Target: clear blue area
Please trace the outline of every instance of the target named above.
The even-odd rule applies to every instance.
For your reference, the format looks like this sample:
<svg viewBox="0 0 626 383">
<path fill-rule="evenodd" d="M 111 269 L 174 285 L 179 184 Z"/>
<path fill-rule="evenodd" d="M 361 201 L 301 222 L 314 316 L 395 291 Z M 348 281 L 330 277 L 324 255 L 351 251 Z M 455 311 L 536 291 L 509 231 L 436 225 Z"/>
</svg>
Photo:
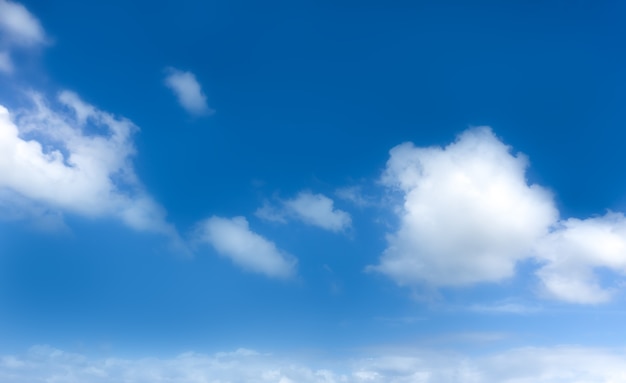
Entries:
<svg viewBox="0 0 626 383">
<path fill-rule="evenodd" d="M 24 0 L 23 4 L 36 15 L 55 42 L 36 64 L 25 59 L 17 80 L 54 93 L 63 88 L 74 90 L 89 103 L 129 118 L 138 125 L 136 171 L 149 192 L 168 211 L 168 219 L 187 235 L 196 222 L 212 215 L 248 217 L 251 228 L 299 258 L 299 280 L 279 281 L 243 271 L 205 246 L 191 260 L 168 249 L 167 238 L 130 230 L 117 221 L 93 220 L 67 215 L 71 234 L 44 233 L 23 222 L 0 222 L 0 351 L 44 343 L 67 349 L 106 344 L 128 353 L 195 350 L 212 351 L 242 347 L 273 350 L 301 348 L 321 349 L 328 353 L 371 344 L 425 344 L 438 333 L 495 332 L 510 334 L 496 346 L 582 342 L 589 345 L 622 345 L 626 339 L 620 329 L 625 319 L 619 303 L 584 308 L 535 299 L 532 272 L 503 283 L 441 290 L 437 299 L 426 302 L 410 298 L 415 291 L 399 287 L 382 275 L 363 272 L 366 266 L 377 263 L 390 228 L 376 219 L 395 224 L 389 213 L 375 207 L 359 208 L 335 197 L 336 206 L 353 214 L 354 229 L 352 235 L 338 235 L 300 224 L 276 225 L 258 220 L 252 213 L 276 193 L 285 199 L 304 189 L 332 196 L 337 187 L 360 184 L 370 196 L 384 193 L 376 183 L 393 146 L 409 140 L 420 146 L 446 145 L 469 126 L 490 125 L 503 141 L 530 157 L 529 179 L 553 190 L 563 217 L 601 214 L 607 209 L 626 211 L 625 149 L 626 105 L 625 5 L 615 1 L 461 1 L 457 2 L 361 1 L 130 1 Z M 203 118 L 189 117 L 163 85 L 164 68 L 170 66 L 195 72 L 216 114 Z M 542 312 L 521 315 L 472 312 L 458 307 L 510 299 L 542 306 Z M 12 91 L 8 83 L 0 82 L 2 100 Z"/>
</svg>

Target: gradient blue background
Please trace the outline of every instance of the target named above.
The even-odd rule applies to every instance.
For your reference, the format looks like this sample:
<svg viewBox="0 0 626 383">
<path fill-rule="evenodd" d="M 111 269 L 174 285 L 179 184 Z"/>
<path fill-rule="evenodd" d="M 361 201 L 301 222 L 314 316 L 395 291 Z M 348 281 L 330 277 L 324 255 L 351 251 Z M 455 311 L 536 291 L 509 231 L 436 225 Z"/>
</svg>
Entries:
<svg viewBox="0 0 626 383">
<path fill-rule="evenodd" d="M 412 293 L 380 275 L 365 273 L 364 266 L 375 263 L 385 247 L 386 222 L 394 219 L 382 208 L 358 208 L 337 199 L 337 206 L 353 214 L 354 232 L 344 237 L 298 224 L 283 226 L 262 223 L 251 214 L 271 195 L 290 196 L 305 188 L 329 195 L 338 187 L 360 184 L 368 195 L 379 196 L 383 192 L 376 183 L 392 147 L 408 140 L 423 146 L 447 144 L 469 126 L 490 125 L 503 141 L 530 157 L 529 180 L 551 188 L 564 218 L 626 209 L 625 132 L 626 70 L 624 4 L 617 1 L 475 1 L 469 2 L 339 1 L 106 1 L 21 1 L 24 5 L 37 16 L 55 43 L 37 58 L 16 57 L 22 69 L 13 80 L 55 93 L 58 88 L 70 88 L 98 107 L 129 118 L 138 125 L 136 170 L 149 193 L 167 209 L 169 220 L 185 233 L 191 231 L 195 222 L 211 215 L 247 215 L 254 229 L 299 257 L 299 282 L 281 282 L 245 272 L 203 247 L 192 260 L 168 250 L 167 239 L 131 231 L 118 222 L 66 216 L 71 233 L 45 233 L 24 222 L 0 222 L 0 351 L 44 343 L 71 350 L 113 350 L 127 354 L 173 352 L 191 349 L 208 352 L 242 346 L 261 349 L 318 349 L 331 354 L 366 344 L 425 344 L 438 335 L 461 332 L 493 332 L 507 334 L 496 346 L 565 343 L 618 346 L 626 340 L 618 330 L 626 319 L 620 303 L 585 308 L 535 299 L 532 278 L 523 274 L 505 283 L 441 290 L 437 299 L 422 301 L 411 298 Z M 188 117 L 162 82 L 165 66 L 194 71 L 216 113 L 208 118 Z M 522 315 L 470 312 L 466 306 L 511 298 L 543 308 L 540 312 Z M 14 85 L 0 78 L 0 97 L 9 104 Z"/>
</svg>

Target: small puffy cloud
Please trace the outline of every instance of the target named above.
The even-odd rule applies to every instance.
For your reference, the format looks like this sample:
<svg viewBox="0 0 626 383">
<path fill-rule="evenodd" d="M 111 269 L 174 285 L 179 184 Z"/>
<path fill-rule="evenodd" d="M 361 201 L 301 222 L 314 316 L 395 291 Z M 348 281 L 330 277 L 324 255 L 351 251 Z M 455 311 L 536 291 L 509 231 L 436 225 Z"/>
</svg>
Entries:
<svg viewBox="0 0 626 383">
<path fill-rule="evenodd" d="M 321 194 L 313 194 L 309 192 L 301 192 L 293 199 L 284 201 L 284 206 L 302 221 L 311 225 L 335 232 L 341 231 L 351 226 L 351 218 L 349 214 L 344 211 L 334 208 L 334 204 L 333 200 Z"/>
<path fill-rule="evenodd" d="M 213 110 L 208 107 L 206 96 L 202 90 L 201 86 L 192 72 L 179 70 L 174 68 L 167 68 L 166 71 L 165 85 L 173 91 L 181 106 L 189 113 L 196 116 L 205 115 L 213 113 Z"/>
<path fill-rule="evenodd" d="M 44 30 L 37 18 L 30 13 L 23 5 L 9 0 L 0 0 L 0 31 L 2 34 L 2 42 L 5 44 L 21 46 L 32 46 L 45 43 L 46 38 Z"/>
<path fill-rule="evenodd" d="M 476 357 L 424 350 L 387 351 L 370 357 L 340 361 L 341 371 L 325 368 L 313 368 L 299 361 L 246 350 L 209 355 L 189 352 L 170 358 L 92 358 L 44 346 L 36 346 L 24 355 L 10 355 L 0 356 L 0 380 L 4 383 L 36 383 L 53 382 L 76 383 L 151 383 L 166 382 L 170 383 L 207 382 L 270 383 L 454 383 L 462 382 L 473 383 L 566 383 L 575 382 L 598 383 L 626 383 L 626 353 L 622 350 L 613 350 L 578 347 L 532 347 L 518 348 Z"/>
<path fill-rule="evenodd" d="M 609 212 L 606 215 L 582 220 L 573 218 L 562 221 L 557 228 L 539 242 L 536 247 L 536 255 L 544 265 L 538 270 L 537 274 L 546 293 L 553 298 L 574 303 L 585 303 L 592 304 L 605 302 L 611 299 L 615 288 L 603 286 L 601 279 L 596 275 L 595 270 L 601 269 L 611 271 L 622 276 L 626 275 L 626 219 L 622 213 Z"/>
<path fill-rule="evenodd" d="M 351 217 L 347 212 L 335 208 L 333 200 L 322 194 L 314 194 L 307 191 L 299 193 L 294 199 L 280 200 L 280 208 L 266 203 L 254 213 L 256 216 L 265 220 L 284 223 L 287 222 L 287 218 L 293 218 L 310 225 L 334 232 L 340 232 L 351 227 L 352 222 Z"/>
<path fill-rule="evenodd" d="M 198 224 L 197 240 L 211 244 L 219 254 L 229 258 L 237 265 L 247 270 L 263 274 L 270 277 L 287 278 L 294 276 L 297 262 L 295 258 L 283 251 L 279 250 L 273 242 L 250 230 L 248 222 L 244 217 L 224 218 L 214 216 Z"/>
<path fill-rule="evenodd" d="M 501 142 L 489 128 L 481 127 L 466 131 L 453 143 L 445 147 L 416 147 L 409 142 L 393 148 L 382 179 L 384 185 L 400 193 L 404 203 L 397 209 L 400 224 L 397 231 L 388 235 L 388 246 L 377 265 L 367 268 L 383 273 L 402 285 L 426 284 L 433 286 L 449 286 L 498 281 L 513 276 L 517 262 L 527 257 L 537 241 L 548 233 L 550 226 L 556 222 L 558 215 L 550 192 L 537 185 L 528 185 L 525 175 L 528 162 L 525 156 L 511 153 L 511 148 Z"/>
<path fill-rule="evenodd" d="M 163 209 L 145 192 L 134 171 L 131 160 L 135 153 L 132 136 L 138 129 L 130 120 L 116 117 L 84 102 L 74 93 L 65 91 L 60 93 L 58 100 L 60 107 L 53 108 L 38 94 L 31 95 L 33 107 L 12 114 L 7 108 L 0 106 L 0 198 L 7 198 L 11 201 L 1 201 L 0 205 L 23 205 L 26 201 L 49 210 L 72 213 L 90 217 L 114 216 L 135 229 L 174 234 L 174 229 L 165 221 Z"/>
</svg>

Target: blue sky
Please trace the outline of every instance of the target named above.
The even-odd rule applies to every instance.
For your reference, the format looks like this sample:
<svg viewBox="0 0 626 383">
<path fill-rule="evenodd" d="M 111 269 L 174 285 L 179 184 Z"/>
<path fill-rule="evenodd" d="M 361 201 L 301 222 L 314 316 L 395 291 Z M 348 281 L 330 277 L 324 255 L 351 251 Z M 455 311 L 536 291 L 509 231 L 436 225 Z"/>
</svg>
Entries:
<svg viewBox="0 0 626 383">
<path fill-rule="evenodd" d="M 626 57 L 620 48 L 626 37 L 625 6 L 617 2 L 563 1 L 537 2 L 291 2 L 109 1 L 105 2 L 0 0 L 0 378 L 1 382 L 351 382 L 626 382 L 624 341 L 626 253 L 625 109 Z"/>
</svg>

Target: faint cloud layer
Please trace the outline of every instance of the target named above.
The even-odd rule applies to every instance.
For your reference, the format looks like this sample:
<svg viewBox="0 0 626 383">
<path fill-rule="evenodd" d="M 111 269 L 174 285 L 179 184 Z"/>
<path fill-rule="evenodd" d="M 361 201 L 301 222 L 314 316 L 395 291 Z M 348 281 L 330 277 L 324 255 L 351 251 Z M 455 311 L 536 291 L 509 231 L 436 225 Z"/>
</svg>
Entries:
<svg viewBox="0 0 626 383">
<path fill-rule="evenodd" d="M 336 189 L 334 194 L 339 198 L 348 201 L 359 207 L 366 207 L 370 206 L 375 205 L 375 201 L 373 197 L 364 195 L 361 186 L 349 186 Z"/>
<path fill-rule="evenodd" d="M 536 313 L 542 310 L 537 306 L 532 306 L 520 303 L 516 303 L 511 301 L 503 301 L 490 304 L 481 304 L 471 305 L 468 310 L 480 313 L 503 314 L 517 314 L 522 315 Z"/>
<path fill-rule="evenodd" d="M 306 224 L 314 226 L 334 232 L 341 232 L 351 227 L 352 223 L 351 217 L 347 212 L 335 208 L 333 200 L 322 194 L 314 194 L 308 191 L 302 191 L 294 199 L 279 200 L 279 206 L 274 206 L 266 202 L 264 205 L 255 212 L 256 216 L 262 219 L 275 222 L 286 223 L 288 218 L 296 219 Z"/>
<path fill-rule="evenodd" d="M 287 278 L 295 276 L 297 260 L 287 253 L 278 249 L 274 243 L 250 230 L 248 222 L 244 217 L 224 218 L 213 216 L 199 224 L 196 234 L 198 240 L 212 245 L 219 254 L 229 258 L 236 264 L 244 269 L 271 277 L 282 278 Z"/>
<path fill-rule="evenodd" d="M 98 359 L 70 353 L 44 346 L 36 346 L 24 355 L 8 355 L 0 357 L 0 380 L 5 383 L 36 383 L 53 382 L 76 383 L 160 383 L 216 382 L 319 383 L 462 383 L 566 383 L 575 382 L 598 383 L 626 383 L 626 353 L 622 350 L 611 350 L 576 347 L 530 347 L 514 349 L 479 357 L 469 357 L 464 355 L 422 350 L 408 350 L 389 352 L 366 358 L 355 358 L 338 362 L 339 369 L 311 367 L 297 361 L 243 349 L 232 352 L 212 354 L 185 353 L 173 358 L 146 358 L 136 359 L 106 358 Z"/>
<path fill-rule="evenodd" d="M 212 114 L 214 111 L 208 107 L 206 96 L 202 90 L 201 86 L 192 72 L 179 70 L 174 68 L 167 68 L 166 71 L 165 85 L 173 91 L 179 103 L 189 114 L 197 116 Z"/>
<path fill-rule="evenodd" d="M 0 52 L 0 72 L 11 73 L 13 72 L 14 68 L 13 69 L 13 64 L 9 55 L 8 52 Z"/>
<path fill-rule="evenodd" d="M 39 94 L 31 94 L 32 107 L 12 114 L 7 108 L 0 106 L 0 191 L 6 189 L 13 192 L 0 194 L 4 198 L 20 198 L 19 204 L 25 204 L 24 198 L 34 204 L 47 206 L 55 210 L 93 217 L 114 216 L 135 229 L 174 234 L 174 229 L 164 220 L 165 213 L 144 190 L 135 174 L 131 160 L 135 153 L 132 136 L 138 128 L 129 120 L 116 117 L 82 101 L 75 93 L 64 91 L 59 94 L 58 101 L 61 107 L 54 108 Z"/>
<path fill-rule="evenodd" d="M 511 148 L 500 141 L 488 127 L 467 130 L 453 143 L 445 147 L 419 148 L 408 142 L 393 148 L 382 179 L 383 184 L 402 196 L 402 205 L 397 207 L 400 223 L 398 230 L 387 236 L 388 245 L 377 265 L 367 268 L 387 275 L 402 285 L 456 286 L 482 282 L 496 282 L 515 275 L 517 261 L 534 258 L 540 265 L 537 274 L 546 296 L 574 303 L 600 303 L 610 300 L 615 288 L 604 286 L 594 272 L 595 268 L 603 268 L 622 275 L 626 274 L 626 221 L 621 213 L 608 213 L 601 218 L 560 220 L 551 192 L 539 186 L 528 184 L 525 173 L 529 162 L 523 154 L 511 154 Z"/>
</svg>

